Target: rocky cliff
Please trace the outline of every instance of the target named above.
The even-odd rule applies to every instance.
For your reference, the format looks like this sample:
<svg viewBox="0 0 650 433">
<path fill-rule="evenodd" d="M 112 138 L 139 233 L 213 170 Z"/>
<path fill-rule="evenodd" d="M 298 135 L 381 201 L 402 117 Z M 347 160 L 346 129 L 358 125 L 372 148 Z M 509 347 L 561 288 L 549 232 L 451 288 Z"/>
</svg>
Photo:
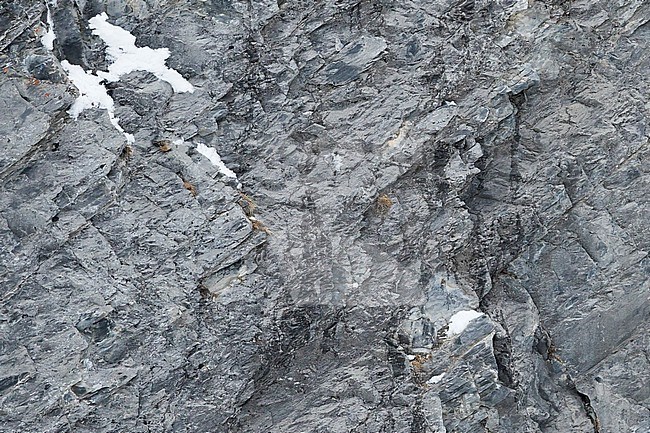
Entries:
<svg viewBox="0 0 650 433">
<path fill-rule="evenodd" d="M 319 0 L 315 1 L 159 0 L 9 0 L 0 3 L 0 432 L 321 432 L 645 433 L 650 431 L 649 135 L 650 101 L 650 4 L 642 0 L 432 0 Z"/>
</svg>

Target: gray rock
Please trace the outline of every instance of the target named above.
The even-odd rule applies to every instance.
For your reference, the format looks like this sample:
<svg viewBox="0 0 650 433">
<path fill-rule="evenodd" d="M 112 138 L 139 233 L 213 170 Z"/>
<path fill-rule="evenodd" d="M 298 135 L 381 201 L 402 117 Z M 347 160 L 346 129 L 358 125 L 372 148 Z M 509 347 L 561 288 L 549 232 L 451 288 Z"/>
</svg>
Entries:
<svg viewBox="0 0 650 433">
<path fill-rule="evenodd" d="M 647 225 L 650 6 L 642 2 L 440 1 L 428 2 L 254 2 L 126 0 L 59 1 L 50 5 L 56 38 L 53 52 L 41 46 L 47 7 L 44 1 L 22 0 L 0 5 L 0 380 L 0 432 L 208 432 L 643 432 L 650 431 L 650 298 Z M 87 20 L 101 12 L 136 37 L 136 45 L 170 49 L 167 64 L 193 83 L 194 93 L 179 93 L 147 71 L 135 71 L 106 86 L 121 127 L 136 138 L 130 145 L 101 108 L 87 109 L 75 120 L 67 112 L 79 94 L 60 65 L 64 59 L 89 71 L 105 70 L 110 62 L 101 39 L 90 30 Z M 197 150 L 199 143 L 214 148 L 237 179 L 226 176 Z M 470 310 L 483 312 L 457 333 L 449 327 L 454 313 Z"/>
</svg>

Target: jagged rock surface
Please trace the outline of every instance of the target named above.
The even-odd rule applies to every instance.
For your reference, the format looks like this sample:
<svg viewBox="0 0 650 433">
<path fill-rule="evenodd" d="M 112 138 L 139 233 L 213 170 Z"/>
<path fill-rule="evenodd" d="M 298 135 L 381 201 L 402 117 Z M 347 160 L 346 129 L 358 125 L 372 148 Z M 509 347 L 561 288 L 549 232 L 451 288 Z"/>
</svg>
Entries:
<svg viewBox="0 0 650 433">
<path fill-rule="evenodd" d="M 647 2 L 501 0 L 250 2 L 211 0 L 60 0 L 50 5 L 56 37 L 53 52 L 41 46 L 46 1 L 24 0 L 0 3 L 0 428 L 1 432 L 528 432 L 650 432 L 650 295 L 648 249 L 650 6 Z M 136 137 L 133 146 L 112 126 L 105 110 L 87 110 L 75 121 L 66 113 L 78 94 L 59 63 L 64 60 L 91 70 L 106 68 L 102 41 L 88 29 L 88 19 L 101 12 L 137 37 L 137 45 L 170 48 L 169 63 L 195 86 L 195 93 L 175 94 L 168 84 L 145 72 L 135 72 L 108 86 L 122 128 Z M 195 148 L 200 143 L 215 147 L 241 184 L 220 174 Z M 453 313 L 472 309 L 484 312 L 456 336 L 448 331 Z"/>
</svg>

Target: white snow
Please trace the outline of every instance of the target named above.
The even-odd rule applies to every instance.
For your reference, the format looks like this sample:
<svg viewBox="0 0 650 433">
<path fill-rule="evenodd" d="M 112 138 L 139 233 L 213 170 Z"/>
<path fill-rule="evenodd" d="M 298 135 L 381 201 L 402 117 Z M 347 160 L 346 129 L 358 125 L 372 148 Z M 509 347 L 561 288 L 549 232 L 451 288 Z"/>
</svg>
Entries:
<svg viewBox="0 0 650 433">
<path fill-rule="evenodd" d="M 98 108 L 107 110 L 111 122 L 117 130 L 123 133 L 129 143 L 134 143 L 134 138 L 132 134 L 126 133 L 119 124 L 119 119 L 114 116 L 114 102 L 107 92 L 105 86 L 101 84 L 102 78 L 87 72 L 79 65 L 70 64 L 66 59 L 60 63 L 72 82 L 79 91 L 80 95 L 75 101 L 68 112 L 75 121 L 81 112 L 87 109 L 94 108 Z"/>
<path fill-rule="evenodd" d="M 165 61 L 170 55 L 169 49 L 165 48 L 153 49 L 149 47 L 135 47 L 136 37 L 126 30 L 107 22 L 108 17 L 105 12 L 89 19 L 89 25 L 95 35 L 99 36 L 107 45 L 106 54 L 111 62 L 107 72 L 100 71 L 96 74 L 110 82 L 118 81 L 122 75 L 138 70 L 150 72 L 160 79 L 169 83 L 173 88 L 175 92 L 194 92 L 194 87 L 181 74 L 165 65 Z"/>
<path fill-rule="evenodd" d="M 426 383 L 429 384 L 436 384 L 440 382 L 444 377 L 446 374 L 447 373 L 442 373 L 442 374 L 431 377 Z"/>
<path fill-rule="evenodd" d="M 131 144 L 135 143 L 135 138 L 132 134 L 125 132 L 121 126 L 119 124 L 119 118 L 115 117 L 113 112 L 109 112 L 109 117 L 111 122 L 117 130 L 123 133 L 128 143 Z"/>
<path fill-rule="evenodd" d="M 450 318 L 448 326 L 447 336 L 452 336 L 461 334 L 466 328 L 471 321 L 485 314 L 472 310 L 464 310 L 456 313 Z"/>
<path fill-rule="evenodd" d="M 340 155 L 336 153 L 335 152 L 332 156 L 333 167 L 335 172 L 340 172 L 343 162 L 343 157 Z"/>
<path fill-rule="evenodd" d="M 50 0 L 46 2 L 47 14 L 47 25 L 48 29 L 46 33 L 41 37 L 41 42 L 44 47 L 51 51 L 53 50 L 53 43 L 56 38 L 54 31 L 54 25 L 51 13 L 50 4 L 52 4 L 52 6 L 56 6 L 57 2 L 56 0 Z"/>
<path fill-rule="evenodd" d="M 207 158 L 212 164 L 216 166 L 221 173 L 227 177 L 237 179 L 237 175 L 225 165 L 217 151 L 212 147 L 207 146 L 202 143 L 198 143 L 197 147 L 197 151 Z M 241 188 L 241 184 L 238 184 L 238 188 Z"/>
<path fill-rule="evenodd" d="M 170 55 L 168 48 L 153 49 L 149 47 L 135 47 L 136 38 L 126 30 L 107 22 L 108 17 L 105 12 L 89 19 L 89 25 L 95 35 L 100 36 L 107 46 L 106 51 L 108 59 L 111 63 L 107 71 L 98 71 L 94 73 L 86 71 L 80 66 L 71 64 L 65 60 L 60 63 L 72 82 L 79 89 L 80 95 L 69 110 L 69 114 L 76 120 L 82 111 L 91 108 L 98 108 L 107 110 L 111 122 L 117 130 L 123 133 L 130 144 L 135 142 L 134 136 L 124 131 L 114 113 L 114 102 L 108 94 L 102 81 L 114 82 L 119 80 L 122 75 L 138 70 L 148 71 L 171 85 L 175 92 L 193 92 L 195 88 L 176 71 L 165 66 L 165 61 Z M 53 49 L 53 42 L 55 38 L 50 10 L 50 5 L 56 6 L 56 0 L 50 0 L 47 4 L 48 12 L 48 33 L 42 37 L 42 44 L 49 49 Z M 237 177 L 221 163 L 225 170 L 218 165 L 223 173 L 232 173 L 232 177 Z"/>
<path fill-rule="evenodd" d="M 101 108 L 112 112 L 114 107 L 114 102 L 107 92 L 105 86 L 101 84 L 102 78 L 87 72 L 79 65 L 70 64 L 67 60 L 62 60 L 61 65 L 67 73 L 69 78 L 79 91 L 80 95 L 75 101 L 69 111 L 69 113 L 75 120 L 83 110 L 91 108 Z"/>
</svg>

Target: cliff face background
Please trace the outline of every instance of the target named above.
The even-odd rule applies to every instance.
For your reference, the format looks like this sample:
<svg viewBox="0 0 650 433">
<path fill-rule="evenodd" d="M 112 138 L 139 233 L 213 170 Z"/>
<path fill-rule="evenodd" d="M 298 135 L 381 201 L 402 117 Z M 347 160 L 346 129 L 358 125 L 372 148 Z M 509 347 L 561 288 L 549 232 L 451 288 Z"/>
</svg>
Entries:
<svg viewBox="0 0 650 433">
<path fill-rule="evenodd" d="M 649 146 L 650 4 L 642 0 L 598 1 L 471 0 L 399 1 L 57 0 L 0 1 L 0 432 L 545 432 L 650 432 Z M 195 92 L 178 92 L 148 71 L 135 71 L 105 85 L 121 128 L 136 139 L 131 143 L 112 125 L 106 108 L 87 109 L 75 120 L 69 111 L 79 94 L 61 63 L 78 65 L 89 73 L 108 70 L 112 60 L 88 21 L 105 11 L 109 22 L 133 33 L 137 47 L 169 48 L 167 64 L 193 85 Z M 200 145 L 215 148 L 235 180 L 197 151 Z M 53 50 L 42 40 L 53 29 Z"/>
</svg>

